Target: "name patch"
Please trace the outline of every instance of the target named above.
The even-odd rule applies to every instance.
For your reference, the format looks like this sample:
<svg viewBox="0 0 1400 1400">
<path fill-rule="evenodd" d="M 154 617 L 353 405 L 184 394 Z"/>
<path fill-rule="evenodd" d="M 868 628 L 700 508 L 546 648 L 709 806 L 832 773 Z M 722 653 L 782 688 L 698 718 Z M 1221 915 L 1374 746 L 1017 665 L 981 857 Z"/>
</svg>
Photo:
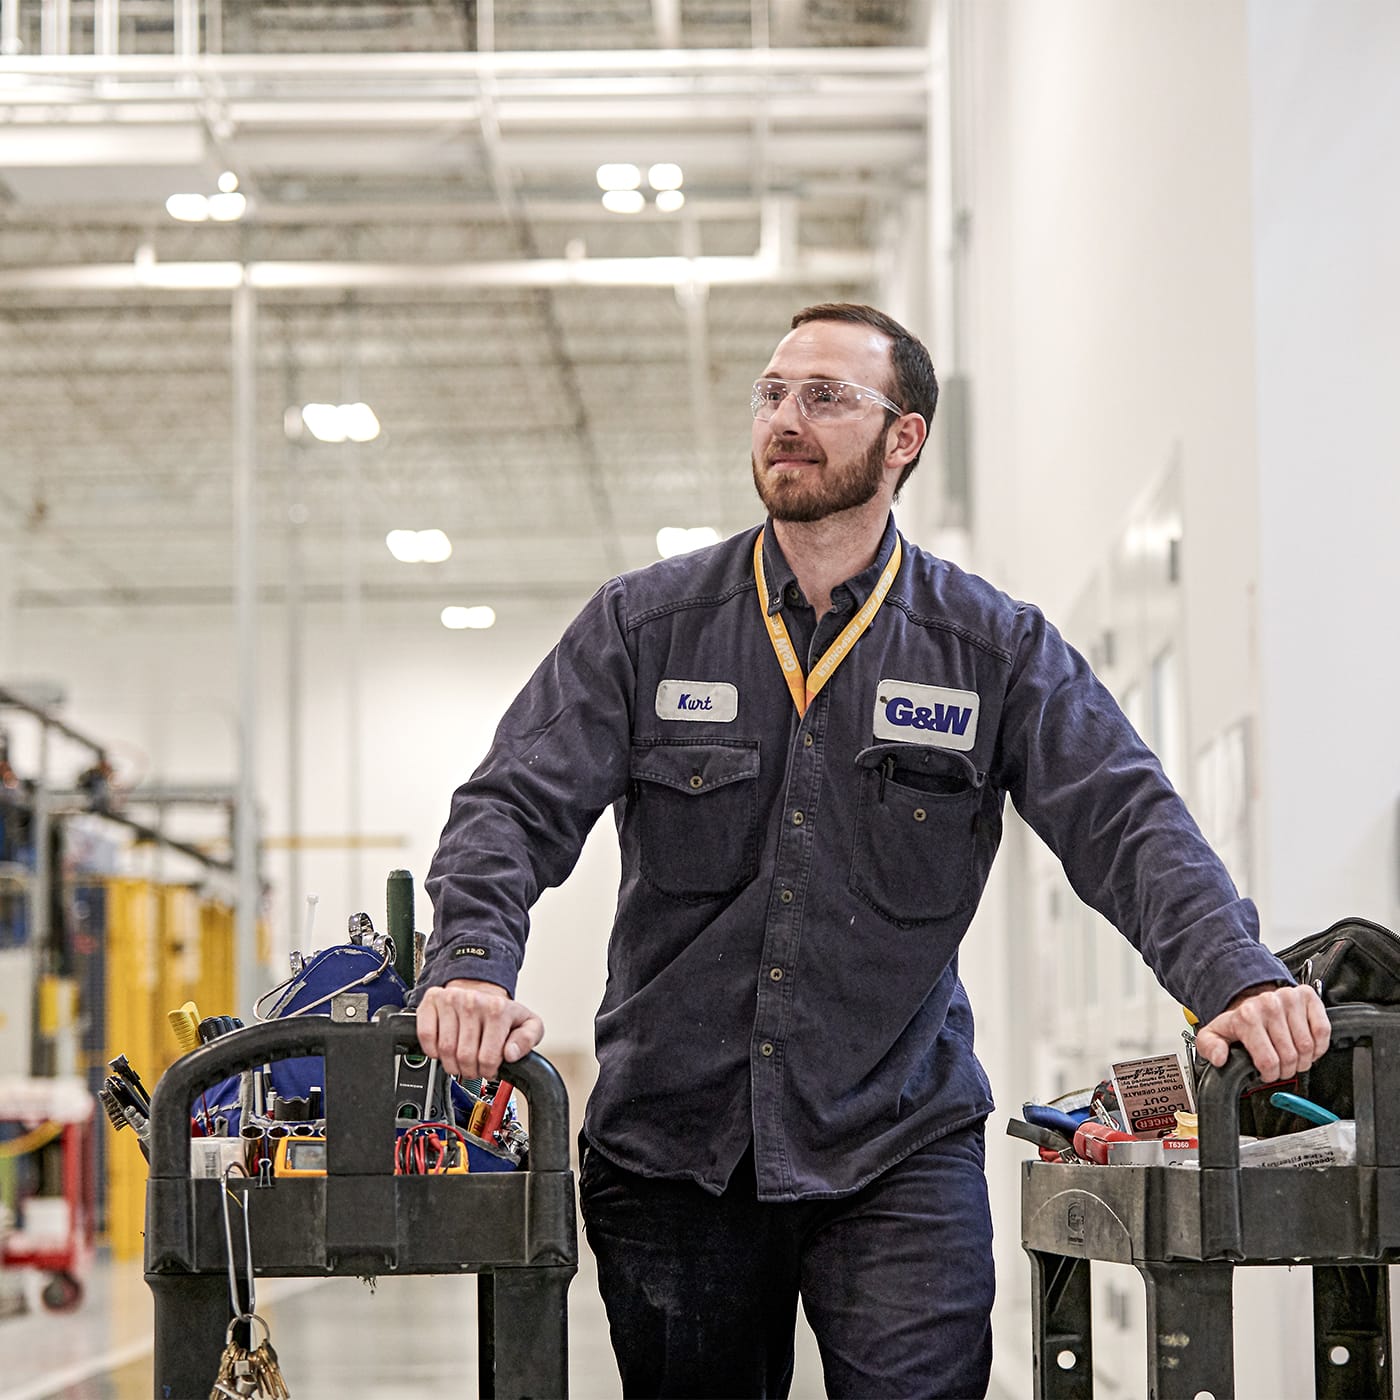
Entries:
<svg viewBox="0 0 1400 1400">
<path fill-rule="evenodd" d="M 894 679 L 879 681 L 873 716 L 873 731 L 876 738 L 964 751 L 972 749 L 975 744 L 980 700 L 976 692 L 925 685 Z"/>
<path fill-rule="evenodd" d="M 665 720 L 689 720 L 724 723 L 731 722 L 737 718 L 738 702 L 737 687 L 731 683 L 725 682 L 666 679 L 659 683 L 656 694 L 655 706 L 658 717 Z"/>
</svg>

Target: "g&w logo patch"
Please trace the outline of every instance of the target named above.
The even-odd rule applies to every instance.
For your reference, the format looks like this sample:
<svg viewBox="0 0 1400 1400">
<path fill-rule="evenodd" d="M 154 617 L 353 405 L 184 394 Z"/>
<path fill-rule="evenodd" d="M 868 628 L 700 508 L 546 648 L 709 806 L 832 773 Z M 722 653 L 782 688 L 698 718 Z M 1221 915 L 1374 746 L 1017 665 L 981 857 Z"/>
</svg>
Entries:
<svg viewBox="0 0 1400 1400">
<path fill-rule="evenodd" d="M 738 698 L 737 688 L 733 683 L 724 682 L 665 679 L 658 685 L 655 704 L 658 717 L 667 720 L 689 720 L 728 723 L 737 718 Z"/>
<path fill-rule="evenodd" d="M 893 679 L 879 681 L 873 716 L 873 731 L 876 738 L 964 751 L 972 749 L 975 745 L 980 698 L 976 692 L 924 685 Z"/>
</svg>

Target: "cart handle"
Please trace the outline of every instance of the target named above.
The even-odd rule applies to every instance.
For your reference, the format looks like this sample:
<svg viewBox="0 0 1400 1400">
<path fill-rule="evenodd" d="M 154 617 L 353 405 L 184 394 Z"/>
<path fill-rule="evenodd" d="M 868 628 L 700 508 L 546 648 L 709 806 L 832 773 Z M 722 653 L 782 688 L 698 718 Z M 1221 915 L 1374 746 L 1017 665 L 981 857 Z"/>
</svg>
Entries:
<svg viewBox="0 0 1400 1400">
<path fill-rule="evenodd" d="M 1224 1067 L 1205 1066 L 1198 1087 L 1202 1244 L 1202 1258 L 1243 1259 L 1239 1180 L 1239 1102 L 1242 1091 L 1261 1081 L 1246 1050 L 1235 1044 Z M 1384 1102 L 1393 1103 L 1400 1092 L 1400 1011 L 1359 1003 L 1327 1008 L 1332 1029 L 1329 1052 L 1357 1046 L 1353 1059 L 1353 1077 L 1358 1163 L 1377 1166 L 1400 1166 L 1400 1115 L 1377 1111 Z"/>
<path fill-rule="evenodd" d="M 179 1058 L 156 1084 L 151 1103 L 151 1179 L 184 1179 L 189 1177 L 189 1122 L 194 1099 L 215 1082 L 272 1060 L 322 1054 L 334 1061 L 327 1069 L 327 1097 L 350 1063 L 350 1054 L 367 1052 L 383 1063 L 399 1050 L 421 1053 L 413 1013 L 397 1013 L 368 1024 L 335 1023 L 321 1016 L 296 1016 L 268 1021 L 230 1032 Z M 536 1052 L 509 1064 L 510 1082 L 524 1093 L 530 1108 L 530 1163 L 533 1170 L 554 1172 L 569 1170 L 568 1102 L 563 1083 L 554 1065 Z M 340 1084 L 339 1093 L 344 1099 L 348 1086 Z"/>
</svg>

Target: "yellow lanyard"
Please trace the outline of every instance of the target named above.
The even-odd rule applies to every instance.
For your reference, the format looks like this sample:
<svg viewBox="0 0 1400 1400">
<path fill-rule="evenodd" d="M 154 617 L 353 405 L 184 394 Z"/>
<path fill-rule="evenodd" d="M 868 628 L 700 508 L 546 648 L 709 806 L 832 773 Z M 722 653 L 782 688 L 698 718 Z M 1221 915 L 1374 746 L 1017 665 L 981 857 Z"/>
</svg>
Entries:
<svg viewBox="0 0 1400 1400">
<path fill-rule="evenodd" d="M 901 562 L 902 548 L 897 534 L 891 557 L 867 600 L 820 659 L 809 677 L 805 677 L 781 614 L 768 612 L 768 594 L 762 558 L 764 531 L 760 530 L 754 546 L 754 568 L 761 611 L 771 643 L 799 716 L 804 715 L 807 707 L 820 691 L 873 620 L 891 587 Z"/>
</svg>

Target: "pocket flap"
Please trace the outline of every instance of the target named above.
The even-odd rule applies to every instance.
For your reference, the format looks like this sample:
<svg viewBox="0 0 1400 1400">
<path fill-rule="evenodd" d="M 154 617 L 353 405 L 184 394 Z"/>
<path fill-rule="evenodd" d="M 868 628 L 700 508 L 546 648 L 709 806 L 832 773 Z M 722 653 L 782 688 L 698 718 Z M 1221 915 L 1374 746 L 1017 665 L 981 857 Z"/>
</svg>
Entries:
<svg viewBox="0 0 1400 1400">
<path fill-rule="evenodd" d="M 630 773 L 631 779 L 658 783 L 684 793 L 701 794 L 738 781 L 756 779 L 759 773 L 759 750 L 757 741 L 686 741 L 682 740 L 632 744 Z"/>
<path fill-rule="evenodd" d="M 968 757 L 961 752 L 928 746 L 896 742 L 882 742 L 865 749 L 856 755 L 856 764 L 859 769 L 877 770 L 890 765 L 886 770 L 895 780 L 933 792 L 955 793 L 982 787 L 983 776 Z"/>
</svg>

